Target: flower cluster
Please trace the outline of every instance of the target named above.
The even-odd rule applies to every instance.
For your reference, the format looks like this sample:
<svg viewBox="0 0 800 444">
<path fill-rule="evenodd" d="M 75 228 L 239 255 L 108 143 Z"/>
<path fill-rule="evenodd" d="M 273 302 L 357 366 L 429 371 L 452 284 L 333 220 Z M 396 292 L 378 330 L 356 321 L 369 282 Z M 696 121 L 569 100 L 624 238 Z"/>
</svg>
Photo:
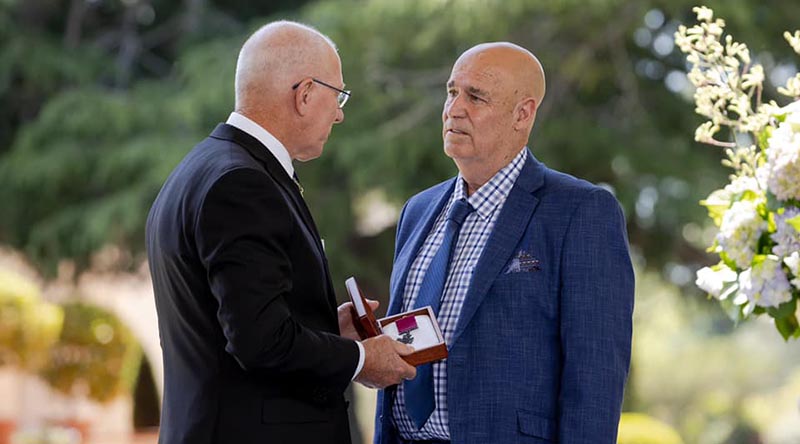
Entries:
<svg viewBox="0 0 800 444">
<path fill-rule="evenodd" d="M 776 327 L 785 339 L 800 337 L 797 302 L 800 297 L 800 100 L 800 73 L 790 79 L 777 92 L 792 98 L 796 102 L 781 108 L 775 102 L 761 103 L 765 75 L 763 67 L 752 60 L 748 47 L 725 34 L 725 22 L 706 7 L 695 7 L 699 24 L 688 28 L 681 25 L 675 35 L 676 45 L 685 53 L 691 66 L 687 76 L 695 88 L 695 111 L 708 119 L 695 132 L 695 141 L 725 148 L 726 158 L 722 163 L 734 170 L 730 184 L 712 193 L 702 202 L 719 231 L 709 250 L 719 255 L 720 263 L 697 271 L 696 285 L 715 298 L 739 320 L 752 315 L 766 314 L 774 318 Z M 795 51 L 800 55 L 800 30 L 792 34 L 787 32 L 783 35 Z M 727 138 L 719 137 L 724 127 Z"/>
</svg>

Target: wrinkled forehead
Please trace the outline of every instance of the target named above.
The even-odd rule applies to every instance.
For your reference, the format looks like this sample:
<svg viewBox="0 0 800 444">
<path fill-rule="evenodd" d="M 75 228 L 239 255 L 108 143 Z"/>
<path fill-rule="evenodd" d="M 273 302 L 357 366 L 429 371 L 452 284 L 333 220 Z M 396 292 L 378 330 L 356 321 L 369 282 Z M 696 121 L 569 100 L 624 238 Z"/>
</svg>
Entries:
<svg viewBox="0 0 800 444">
<path fill-rule="evenodd" d="M 508 80 L 506 70 L 502 64 L 494 57 L 490 54 L 483 52 L 471 54 L 467 53 L 459 58 L 454 65 L 448 82 L 448 86 L 453 86 L 462 83 L 478 84 L 485 88 L 494 87 L 498 87 Z"/>
</svg>

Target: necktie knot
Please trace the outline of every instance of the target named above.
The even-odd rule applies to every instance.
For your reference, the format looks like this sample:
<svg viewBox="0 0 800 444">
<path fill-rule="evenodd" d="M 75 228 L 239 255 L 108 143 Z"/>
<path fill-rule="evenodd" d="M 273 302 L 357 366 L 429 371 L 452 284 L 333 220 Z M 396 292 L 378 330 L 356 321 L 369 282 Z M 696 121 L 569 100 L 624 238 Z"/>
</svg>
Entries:
<svg viewBox="0 0 800 444">
<path fill-rule="evenodd" d="M 459 226 L 463 223 L 466 218 L 474 209 L 465 199 L 460 199 L 455 201 L 448 212 L 447 219 L 453 221 Z"/>
</svg>

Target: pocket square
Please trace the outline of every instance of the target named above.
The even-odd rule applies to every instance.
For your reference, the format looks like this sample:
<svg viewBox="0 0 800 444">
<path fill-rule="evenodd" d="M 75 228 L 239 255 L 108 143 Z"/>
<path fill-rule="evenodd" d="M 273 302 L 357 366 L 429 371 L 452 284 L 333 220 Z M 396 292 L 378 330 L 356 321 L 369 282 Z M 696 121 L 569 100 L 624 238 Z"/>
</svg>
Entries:
<svg viewBox="0 0 800 444">
<path fill-rule="evenodd" d="M 540 271 L 540 261 L 524 250 L 520 250 L 514 258 L 510 262 L 504 274 L 524 272 Z"/>
</svg>

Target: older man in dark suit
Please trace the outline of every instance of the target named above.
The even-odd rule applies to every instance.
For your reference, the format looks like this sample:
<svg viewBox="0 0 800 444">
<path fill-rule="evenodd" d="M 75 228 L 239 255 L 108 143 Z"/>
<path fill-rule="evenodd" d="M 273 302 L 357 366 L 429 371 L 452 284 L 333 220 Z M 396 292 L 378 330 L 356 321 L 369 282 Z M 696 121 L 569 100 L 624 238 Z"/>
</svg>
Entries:
<svg viewBox="0 0 800 444">
<path fill-rule="evenodd" d="M 243 45 L 237 64 L 235 112 L 182 160 L 164 184 L 148 216 L 146 239 L 157 309 L 165 372 L 160 442 L 166 444 L 239 443 L 350 443 L 346 404 L 342 393 L 353 378 L 371 387 L 384 387 L 414 376 L 415 370 L 400 358 L 412 349 L 382 336 L 357 343 L 348 307 L 338 310 L 320 235 L 304 199 L 291 161 L 316 159 L 321 154 L 333 124 L 343 121 L 342 107 L 350 94 L 344 87 L 339 56 L 332 41 L 312 28 L 292 22 L 276 22 L 259 29 Z"/>
</svg>

